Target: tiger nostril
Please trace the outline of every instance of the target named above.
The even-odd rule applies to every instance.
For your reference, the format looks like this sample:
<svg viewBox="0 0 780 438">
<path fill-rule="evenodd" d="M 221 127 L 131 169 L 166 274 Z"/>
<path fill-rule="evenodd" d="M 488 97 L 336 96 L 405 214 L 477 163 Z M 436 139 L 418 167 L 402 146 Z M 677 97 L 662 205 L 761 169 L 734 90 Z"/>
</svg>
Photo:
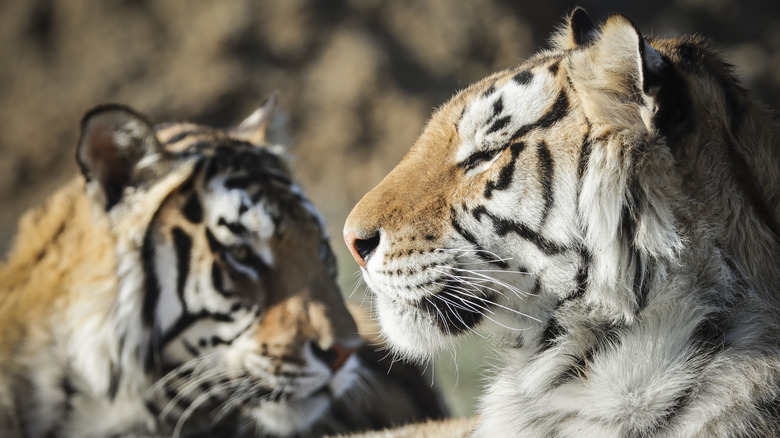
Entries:
<svg viewBox="0 0 780 438">
<path fill-rule="evenodd" d="M 336 371 L 342 367 L 347 360 L 356 350 L 356 348 L 346 348 L 339 345 L 334 345 L 324 351 L 316 342 L 312 342 L 311 347 L 313 354 L 322 361 L 330 368 L 334 371 Z"/>
<path fill-rule="evenodd" d="M 365 267 L 367 260 L 378 246 L 380 242 L 380 236 L 379 232 L 375 232 L 371 237 L 367 238 L 359 237 L 357 233 L 353 231 L 349 231 L 344 233 L 345 242 L 353 257 L 360 266 Z"/>
<path fill-rule="evenodd" d="M 376 248 L 379 245 L 380 237 L 377 232 L 374 236 L 368 239 L 356 239 L 354 244 L 357 251 L 361 258 L 366 261 L 371 254 Z"/>
</svg>

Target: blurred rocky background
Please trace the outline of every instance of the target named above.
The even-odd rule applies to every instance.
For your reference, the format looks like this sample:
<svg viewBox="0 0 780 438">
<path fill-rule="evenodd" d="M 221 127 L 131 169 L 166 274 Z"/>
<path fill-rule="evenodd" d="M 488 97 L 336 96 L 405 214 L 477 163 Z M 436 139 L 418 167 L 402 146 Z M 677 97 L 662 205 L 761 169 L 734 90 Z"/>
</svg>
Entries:
<svg viewBox="0 0 780 438">
<path fill-rule="evenodd" d="M 0 0 L 0 254 L 4 254 L 11 242 L 18 216 L 76 173 L 74 154 L 81 115 L 95 104 L 110 102 L 128 103 L 155 121 L 190 120 L 225 127 L 239 122 L 275 90 L 279 92 L 281 108 L 288 114 L 296 169 L 305 189 L 326 218 L 340 261 L 344 292 L 352 292 L 357 267 L 343 248 L 340 230 L 350 207 L 400 160 L 421 130 L 429 114 L 456 91 L 495 70 L 515 65 L 543 46 L 567 12 L 580 3 L 597 22 L 618 11 L 632 18 L 645 34 L 662 37 L 695 32 L 712 38 L 752 92 L 775 109 L 780 98 L 780 1 L 723 0 L 658 0 L 651 2 L 594 1 L 424 0 L 270 0 L 266 1 L 144 0 Z M 434 372 L 458 414 L 473 411 L 475 389 L 481 382 L 471 369 L 482 364 L 483 351 L 470 344 L 455 352 L 461 367 L 457 373 L 450 356 L 437 362 Z M 352 298 L 362 300 L 362 288 Z"/>
</svg>

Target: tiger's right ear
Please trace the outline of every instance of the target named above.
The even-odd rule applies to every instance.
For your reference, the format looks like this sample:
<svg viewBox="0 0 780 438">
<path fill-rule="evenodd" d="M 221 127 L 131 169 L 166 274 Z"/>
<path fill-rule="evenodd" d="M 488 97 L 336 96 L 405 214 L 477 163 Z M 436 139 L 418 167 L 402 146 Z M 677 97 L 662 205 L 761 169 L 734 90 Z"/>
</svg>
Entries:
<svg viewBox="0 0 780 438">
<path fill-rule="evenodd" d="M 566 50 L 574 49 L 592 43 L 598 36 L 598 31 L 585 10 L 578 6 L 569 15 L 563 28 L 552 37 L 552 42 L 553 46 L 559 49 Z"/>
<path fill-rule="evenodd" d="M 275 91 L 262 105 L 238 125 L 230 129 L 229 133 L 232 137 L 240 139 L 259 146 L 283 146 L 287 144 L 288 140 L 285 117 L 277 108 L 278 95 Z"/>
<path fill-rule="evenodd" d="M 102 190 L 104 206 L 107 212 L 121 199 L 126 188 L 139 186 L 160 174 L 167 160 L 164 149 L 157 139 L 151 124 L 144 116 L 132 109 L 122 105 L 110 104 L 96 107 L 88 112 L 81 121 L 81 134 L 77 149 L 77 160 L 81 170 L 88 183 L 96 182 Z"/>
</svg>

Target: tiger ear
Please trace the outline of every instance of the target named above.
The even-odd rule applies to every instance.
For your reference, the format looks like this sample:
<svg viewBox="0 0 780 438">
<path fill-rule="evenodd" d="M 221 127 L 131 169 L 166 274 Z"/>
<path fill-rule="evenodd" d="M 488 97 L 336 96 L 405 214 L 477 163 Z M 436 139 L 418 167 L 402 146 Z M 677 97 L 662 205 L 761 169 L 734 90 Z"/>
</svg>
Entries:
<svg viewBox="0 0 780 438">
<path fill-rule="evenodd" d="M 121 198 L 126 188 L 140 185 L 157 176 L 167 161 L 165 152 L 155 135 L 153 127 L 143 115 L 126 106 L 114 104 L 97 106 L 85 115 L 81 123 L 81 134 L 77 149 L 77 160 L 83 174 L 88 182 L 97 182 L 103 195 L 101 200 L 106 210 L 110 210 Z"/>
<path fill-rule="evenodd" d="M 596 120 L 605 120 L 613 123 L 634 125 L 636 123 L 642 123 L 649 127 L 650 122 L 649 117 L 655 110 L 655 98 L 658 93 L 662 78 L 668 68 L 667 64 L 660 53 L 647 43 L 636 26 L 627 17 L 620 15 L 614 15 L 607 20 L 597 38 L 591 45 L 590 50 L 572 55 L 572 80 L 576 88 L 583 92 L 586 97 L 584 107 L 589 116 Z"/>
<path fill-rule="evenodd" d="M 554 47 L 565 50 L 577 48 L 589 44 L 597 38 L 598 32 L 590 18 L 585 10 L 578 6 L 571 13 L 568 17 L 564 26 L 558 33 L 553 36 L 552 41 Z"/>
<path fill-rule="evenodd" d="M 259 146 L 284 144 L 286 143 L 285 126 L 285 121 L 283 116 L 276 110 L 277 102 L 277 94 L 275 91 L 261 106 L 245 119 L 240 124 L 229 130 L 229 134 L 233 137 L 246 141 Z"/>
</svg>

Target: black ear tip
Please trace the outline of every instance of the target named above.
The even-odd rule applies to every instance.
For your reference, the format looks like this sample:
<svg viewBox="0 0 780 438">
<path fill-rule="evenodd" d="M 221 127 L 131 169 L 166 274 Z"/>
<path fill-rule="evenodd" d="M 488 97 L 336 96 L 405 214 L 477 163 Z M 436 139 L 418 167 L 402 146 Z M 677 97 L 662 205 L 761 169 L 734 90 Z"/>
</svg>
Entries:
<svg viewBox="0 0 780 438">
<path fill-rule="evenodd" d="M 572 12 L 569 20 L 570 26 L 575 43 L 579 46 L 580 45 L 586 44 L 594 40 L 597 33 L 594 25 L 587 13 L 582 7 L 577 6 Z"/>
</svg>

